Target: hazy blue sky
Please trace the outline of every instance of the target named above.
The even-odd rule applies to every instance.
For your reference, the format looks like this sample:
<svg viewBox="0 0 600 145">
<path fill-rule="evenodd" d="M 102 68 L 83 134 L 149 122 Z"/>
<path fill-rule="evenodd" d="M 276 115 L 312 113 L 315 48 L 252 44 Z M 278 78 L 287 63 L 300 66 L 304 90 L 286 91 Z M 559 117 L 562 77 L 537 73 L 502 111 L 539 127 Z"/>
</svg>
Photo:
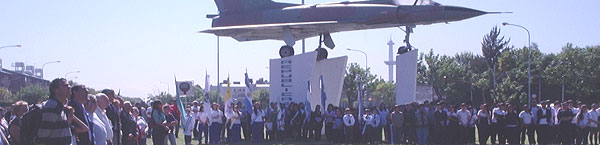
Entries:
<svg viewBox="0 0 600 145">
<path fill-rule="evenodd" d="M 62 63 L 47 65 L 45 69 L 45 79 L 63 77 L 66 72 L 78 70 L 82 73 L 68 75 L 77 77 L 76 81 L 97 89 L 108 88 L 120 89 L 124 96 L 143 97 L 158 90 L 166 91 L 167 85 L 159 82 L 170 82 L 171 93 L 174 93 L 173 74 L 180 80 L 194 80 L 196 84 L 204 84 L 205 70 L 211 77 L 211 84 L 216 84 L 216 36 L 196 32 L 210 28 L 212 20 L 204 18 L 206 14 L 217 14 L 216 7 L 213 0 L 181 0 L 175 1 L 151 0 L 2 0 L 0 6 L 0 46 L 16 44 L 22 44 L 23 48 L 8 48 L 0 49 L 0 57 L 3 61 L 4 68 L 10 68 L 11 62 L 22 61 L 39 68 L 45 62 L 58 60 Z M 571 1 L 515 0 L 490 1 L 486 0 L 439 0 L 441 4 L 467 7 L 485 11 L 515 12 L 511 14 L 486 15 L 448 24 L 440 24 L 417 26 L 411 38 L 412 44 L 422 52 L 432 49 L 437 53 L 451 55 L 460 52 L 481 53 L 480 44 L 483 36 L 495 25 L 501 26 L 502 21 L 523 25 L 531 31 L 532 42 L 538 43 L 543 52 L 558 52 L 568 42 L 578 46 L 599 45 L 600 35 L 600 1 L 594 0 Z M 226 79 L 228 72 L 233 80 L 242 80 L 246 67 L 251 78 L 268 78 L 268 59 L 279 58 L 278 48 L 285 43 L 278 41 L 268 41 L 238 42 L 230 38 L 221 38 L 221 79 Z M 387 66 L 383 63 L 387 58 L 388 48 L 386 44 L 391 36 L 397 47 L 401 45 L 404 35 L 398 28 L 381 29 L 336 33 L 332 35 L 337 47 L 329 53 L 330 57 L 349 55 L 349 63 L 357 62 L 364 67 L 364 54 L 344 50 L 350 48 L 364 50 L 369 56 L 369 65 L 376 74 L 387 80 Z M 501 27 L 503 35 L 511 38 L 511 45 L 519 47 L 527 45 L 527 33 L 518 27 Z M 306 41 L 307 50 L 314 50 L 317 45 L 317 38 L 311 38 Z M 307 4 L 313 4 L 336 1 L 331 0 L 306 0 Z M 300 0 L 288 1 L 276 0 L 280 2 L 300 3 Z M 296 53 L 301 52 L 301 45 L 296 45 Z"/>
</svg>

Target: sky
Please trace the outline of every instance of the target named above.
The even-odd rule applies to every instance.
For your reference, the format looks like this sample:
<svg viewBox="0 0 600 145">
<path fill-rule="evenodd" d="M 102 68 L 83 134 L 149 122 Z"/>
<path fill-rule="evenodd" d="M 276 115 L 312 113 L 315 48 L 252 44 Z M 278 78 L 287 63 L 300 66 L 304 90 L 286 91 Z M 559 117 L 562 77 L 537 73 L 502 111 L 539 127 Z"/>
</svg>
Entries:
<svg viewBox="0 0 600 145">
<path fill-rule="evenodd" d="M 67 72 L 78 71 L 81 72 L 68 74 L 67 78 L 96 89 L 110 88 L 121 90 L 122 96 L 137 97 L 144 97 L 161 91 L 175 93 L 174 75 L 179 80 L 191 80 L 203 86 L 205 74 L 211 75 L 211 84 L 217 84 L 217 74 L 216 53 L 217 37 L 211 34 L 197 33 L 211 27 L 211 20 L 204 17 L 208 14 L 218 14 L 213 0 L 181 0 L 175 1 L 153 0 L 52 0 L 5 0 L 0 2 L 0 46 L 20 44 L 21 48 L 0 48 L 0 56 L 4 68 L 12 70 L 11 63 L 22 62 L 39 68 L 46 62 L 61 60 L 59 63 L 45 65 L 45 79 L 64 77 Z M 519 0 L 438 0 L 440 4 L 466 7 L 491 12 L 514 12 L 510 14 L 501 14 L 485 15 L 457 22 L 417 26 L 411 36 L 411 44 L 422 52 L 432 49 L 436 54 L 451 55 L 462 52 L 481 54 L 481 39 L 495 26 L 500 26 L 502 35 L 511 39 L 510 44 L 516 47 L 527 46 L 527 33 L 521 28 L 501 25 L 502 21 L 517 24 L 527 27 L 531 33 L 531 41 L 538 44 L 543 53 L 558 53 L 568 42 L 581 47 L 600 44 L 600 19 L 598 18 L 600 1 L 594 0 L 571 1 Z M 224 80 L 229 75 L 233 81 L 243 81 L 246 69 L 251 78 L 269 78 L 268 63 L 270 59 L 279 58 L 278 50 L 284 43 L 280 41 L 271 40 L 244 42 L 238 42 L 231 38 L 220 37 L 220 79 Z M 388 51 L 387 43 L 390 39 L 396 43 L 393 50 L 403 44 L 404 32 L 396 28 L 344 32 L 331 34 L 337 47 L 329 52 L 329 57 L 349 56 L 348 63 L 357 63 L 364 68 L 364 54 L 346 50 L 346 48 L 362 50 L 368 54 L 368 64 L 373 73 L 387 80 L 387 67 L 383 62 L 387 61 Z M 312 51 L 318 46 L 317 38 L 306 39 L 306 51 Z M 315 4 L 337 1 L 333 0 L 306 0 L 306 4 Z M 301 0 L 275 0 L 279 2 L 300 3 Z M 301 53 L 300 40 L 295 47 L 296 54 Z"/>
</svg>

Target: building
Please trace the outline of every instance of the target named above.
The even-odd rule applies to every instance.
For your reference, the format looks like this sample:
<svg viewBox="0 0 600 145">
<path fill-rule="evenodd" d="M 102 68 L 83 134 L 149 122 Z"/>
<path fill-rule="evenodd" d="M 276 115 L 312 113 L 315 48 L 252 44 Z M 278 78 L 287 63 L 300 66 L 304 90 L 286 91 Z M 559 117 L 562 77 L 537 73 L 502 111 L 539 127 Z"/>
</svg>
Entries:
<svg viewBox="0 0 600 145">
<path fill-rule="evenodd" d="M 20 89 L 29 85 L 35 84 L 39 84 L 43 86 L 48 86 L 50 82 L 41 78 L 34 76 L 36 74 L 32 73 L 26 73 L 25 69 L 20 68 L 16 68 L 15 71 L 7 70 L 9 69 L 0 68 L 0 87 L 6 88 L 12 92 L 13 93 L 17 93 Z M 33 72 L 34 68 L 29 68 L 33 71 L 30 72 Z"/>
</svg>

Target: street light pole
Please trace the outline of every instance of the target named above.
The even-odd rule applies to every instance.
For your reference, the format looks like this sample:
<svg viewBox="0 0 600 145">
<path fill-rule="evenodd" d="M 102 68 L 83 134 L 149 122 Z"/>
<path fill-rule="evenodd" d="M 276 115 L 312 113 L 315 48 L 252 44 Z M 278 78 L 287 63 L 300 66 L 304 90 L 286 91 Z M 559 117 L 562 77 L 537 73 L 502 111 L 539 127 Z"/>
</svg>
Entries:
<svg viewBox="0 0 600 145">
<path fill-rule="evenodd" d="M 44 69 L 45 65 L 52 63 L 59 63 L 62 61 L 50 61 L 52 62 L 47 62 L 42 65 L 42 69 L 41 76 L 42 80 L 44 77 Z"/>
<path fill-rule="evenodd" d="M 528 29 L 520 25 L 507 23 L 508 22 L 505 22 L 501 24 L 505 26 L 507 25 L 519 27 L 523 29 L 527 32 L 528 36 L 528 62 L 527 66 L 528 66 L 527 70 L 528 76 L 528 105 L 531 105 L 531 73 L 530 69 L 531 61 L 531 48 L 530 33 Z"/>
<path fill-rule="evenodd" d="M 364 54 L 365 58 L 365 64 L 366 78 L 367 80 L 364 80 L 365 90 L 365 97 L 369 98 L 368 97 L 368 80 L 369 75 L 368 66 L 368 59 L 367 55 L 364 51 L 353 49 L 347 48 L 347 50 L 352 51 L 360 52 L 360 53 Z"/>
<path fill-rule="evenodd" d="M 69 72 L 65 73 L 64 78 L 66 79 L 68 74 L 75 73 L 80 73 L 80 71 L 71 71 L 73 72 Z"/>
<path fill-rule="evenodd" d="M 20 45 L 9 45 L 5 46 L 0 46 L 0 49 L 10 47 L 18 47 L 19 48 L 23 46 Z"/>
<path fill-rule="evenodd" d="M 168 88 L 166 89 L 168 89 L 167 92 L 169 95 L 170 93 L 170 84 L 165 82 L 161 82 L 159 83 L 166 84 Z"/>
</svg>

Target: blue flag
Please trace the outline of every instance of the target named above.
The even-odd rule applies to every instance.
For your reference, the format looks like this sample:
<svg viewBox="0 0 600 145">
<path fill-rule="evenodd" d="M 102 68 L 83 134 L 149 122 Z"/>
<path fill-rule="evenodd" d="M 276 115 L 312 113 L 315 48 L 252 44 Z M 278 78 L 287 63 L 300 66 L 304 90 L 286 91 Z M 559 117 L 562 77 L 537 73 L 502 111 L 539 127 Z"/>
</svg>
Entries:
<svg viewBox="0 0 600 145">
<path fill-rule="evenodd" d="M 247 72 L 245 74 L 245 99 L 242 99 L 243 104 L 244 102 L 244 107 L 245 105 L 244 111 L 250 114 L 251 112 L 252 114 L 252 90 L 250 89 L 251 81 L 250 83 L 249 78 Z"/>
<path fill-rule="evenodd" d="M 325 106 L 327 98 L 325 91 L 325 87 L 323 77 L 321 74 L 320 78 L 321 94 L 321 108 L 325 109 Z"/>
<path fill-rule="evenodd" d="M 181 124 L 181 126 L 184 126 L 184 121 L 180 121 L 182 120 L 186 120 L 185 115 L 186 114 L 185 107 L 183 103 L 179 94 L 179 91 L 177 90 L 176 93 L 176 100 L 177 106 L 179 110 L 182 113 L 180 114 L 181 120 L 179 121 Z M 176 89 L 177 89 L 179 89 L 179 85 L 179 84 L 181 84 L 176 81 L 176 77 L 175 76 Z"/>
</svg>

